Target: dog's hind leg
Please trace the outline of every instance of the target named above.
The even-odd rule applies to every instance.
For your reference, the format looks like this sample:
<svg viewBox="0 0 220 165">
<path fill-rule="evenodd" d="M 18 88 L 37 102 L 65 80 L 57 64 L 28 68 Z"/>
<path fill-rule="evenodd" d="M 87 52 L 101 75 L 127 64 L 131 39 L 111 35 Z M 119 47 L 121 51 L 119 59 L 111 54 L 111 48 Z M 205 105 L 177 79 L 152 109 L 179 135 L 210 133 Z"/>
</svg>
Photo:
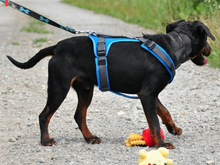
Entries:
<svg viewBox="0 0 220 165">
<path fill-rule="evenodd" d="M 56 64 L 56 63 L 51 62 L 52 60 L 50 62 L 49 69 L 48 88 L 48 96 L 46 105 L 44 109 L 39 116 L 39 121 L 41 133 L 41 144 L 45 146 L 51 146 L 57 143 L 56 142 L 54 139 L 50 138 L 48 131 L 48 126 L 51 118 L 56 111 L 59 107 L 65 98 L 70 88 L 71 84 L 75 78 L 72 78 L 66 74 L 62 73 L 62 69 L 57 69 Z"/>
<path fill-rule="evenodd" d="M 78 103 L 76 111 L 74 116 L 75 120 L 79 127 L 87 143 L 95 144 L 99 144 L 101 141 L 102 140 L 98 137 L 93 135 L 88 128 L 86 122 L 87 109 L 89 106 L 91 102 L 93 95 L 94 85 L 92 84 L 85 84 L 85 82 L 80 82 L 76 81 L 73 83 L 73 87 L 76 91 L 78 96 Z"/>
<path fill-rule="evenodd" d="M 172 118 L 169 112 L 163 105 L 160 101 L 161 100 L 157 99 L 157 113 L 160 117 L 162 120 L 163 124 L 165 124 L 167 128 L 167 129 L 171 134 L 176 135 L 181 135 L 182 133 L 182 129 L 177 127 L 174 123 Z"/>
</svg>

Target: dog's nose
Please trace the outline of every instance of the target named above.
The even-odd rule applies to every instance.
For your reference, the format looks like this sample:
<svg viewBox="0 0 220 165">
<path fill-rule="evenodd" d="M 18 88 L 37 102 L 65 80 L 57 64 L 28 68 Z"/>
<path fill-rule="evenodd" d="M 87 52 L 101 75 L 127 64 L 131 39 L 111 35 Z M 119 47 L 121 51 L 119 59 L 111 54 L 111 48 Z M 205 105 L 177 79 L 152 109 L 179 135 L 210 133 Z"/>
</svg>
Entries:
<svg viewBox="0 0 220 165">
<path fill-rule="evenodd" d="M 207 41 L 206 44 L 203 49 L 203 55 L 208 56 L 211 54 L 211 47 L 208 43 Z"/>
</svg>

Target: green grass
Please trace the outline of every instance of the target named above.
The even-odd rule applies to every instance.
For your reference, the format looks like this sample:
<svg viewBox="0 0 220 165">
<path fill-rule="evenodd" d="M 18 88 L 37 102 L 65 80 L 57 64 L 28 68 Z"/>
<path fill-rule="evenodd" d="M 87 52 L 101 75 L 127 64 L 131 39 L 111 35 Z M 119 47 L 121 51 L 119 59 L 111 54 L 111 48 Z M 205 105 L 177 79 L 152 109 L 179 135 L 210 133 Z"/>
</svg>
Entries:
<svg viewBox="0 0 220 165">
<path fill-rule="evenodd" d="M 51 32 L 45 29 L 45 23 L 39 21 L 32 18 L 30 18 L 30 19 L 27 25 L 26 25 L 19 30 L 22 32 L 35 33 L 46 34 L 51 33 Z"/>
<path fill-rule="evenodd" d="M 63 2 L 83 8 L 95 11 L 97 13 L 102 13 L 125 21 L 125 22 L 137 24 L 143 27 L 148 29 L 152 29 L 156 32 L 165 32 L 165 27 L 167 24 L 179 19 L 183 19 L 192 21 L 195 20 L 199 20 L 205 23 L 216 38 L 215 42 L 209 40 L 212 48 L 212 53 L 209 58 L 209 64 L 214 67 L 220 67 L 220 42 L 218 42 L 220 38 L 220 11 L 219 7 L 220 3 L 219 0 L 211 0 L 207 1 L 203 0 L 62 0 Z"/>
<path fill-rule="evenodd" d="M 37 39 L 36 39 L 32 42 L 35 44 L 42 43 L 43 42 L 47 42 L 49 40 L 46 38 L 39 38 Z"/>
<path fill-rule="evenodd" d="M 163 6 L 159 3 L 155 3 L 155 0 L 63 0 L 63 2 L 73 5 L 81 7 L 87 9 L 92 10 L 98 13 L 101 13 L 109 15 L 123 20 L 130 23 L 134 23 L 147 28 L 153 29 L 156 27 L 161 30 L 162 30 L 162 26 L 167 22 L 166 18 L 161 21 L 164 16 L 166 13 L 163 9 L 162 11 Z M 156 17 L 160 19 L 152 19 Z"/>
<path fill-rule="evenodd" d="M 38 38 L 34 40 L 33 41 L 33 46 L 36 47 L 42 47 L 42 43 L 48 42 L 48 39 L 46 38 Z"/>
<path fill-rule="evenodd" d="M 21 45 L 17 42 L 12 42 L 12 45 Z"/>
<path fill-rule="evenodd" d="M 210 17 L 206 18 L 203 16 L 200 17 L 200 20 L 206 24 L 209 28 L 212 33 L 215 37 L 215 38 L 217 40 L 213 41 L 210 39 L 208 39 L 208 41 L 212 48 L 212 52 L 210 56 L 208 57 L 209 63 L 212 67 L 216 67 L 220 68 L 220 37 L 220 13 L 219 11 L 215 19 L 215 17 L 208 16 Z"/>
</svg>

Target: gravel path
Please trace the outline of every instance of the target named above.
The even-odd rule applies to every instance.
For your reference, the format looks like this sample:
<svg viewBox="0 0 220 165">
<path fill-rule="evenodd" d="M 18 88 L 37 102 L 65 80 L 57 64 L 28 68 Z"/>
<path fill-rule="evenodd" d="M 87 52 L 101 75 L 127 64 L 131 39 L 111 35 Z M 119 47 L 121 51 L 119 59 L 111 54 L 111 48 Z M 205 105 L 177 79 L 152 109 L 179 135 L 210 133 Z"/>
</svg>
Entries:
<svg viewBox="0 0 220 165">
<path fill-rule="evenodd" d="M 37 34 L 21 32 L 19 31 L 22 26 L 29 21 L 28 17 L 11 8 L 0 4 L 0 11 L 1 15 L 0 20 L 0 79 L 1 83 L 0 88 L 0 103 L 1 107 L 0 114 L 0 164 L 7 165 L 32 165 L 36 164 L 59 165 L 88 165 L 92 164 L 97 165 L 130 165 L 137 164 L 139 150 L 143 147 L 125 147 L 124 142 L 131 132 L 142 134 L 143 129 L 147 128 L 147 123 L 139 100 L 128 99 L 109 93 L 103 93 L 95 89 L 93 100 L 88 112 L 88 125 L 92 132 L 102 138 L 102 143 L 98 145 L 90 145 L 85 142 L 73 118 L 77 103 L 75 91 L 71 90 L 63 104 L 55 114 L 51 121 L 50 128 L 50 133 L 58 142 L 58 146 L 48 147 L 42 147 L 39 142 L 40 139 L 38 117 L 44 106 L 46 101 L 47 75 L 47 65 L 49 58 L 43 60 L 32 69 L 28 70 L 21 70 L 15 67 L 6 59 L 5 55 L 8 54 L 21 61 L 25 61 L 32 56 L 42 48 L 56 43 L 60 40 L 73 36 L 69 33 L 46 25 L 47 29 L 54 32 L 50 34 Z M 171 150 L 168 157 L 174 160 L 174 164 L 183 165 L 187 164 L 198 165 L 205 165 L 208 161 L 212 161 L 216 164 L 220 164 L 220 120 L 219 116 L 220 102 L 219 103 L 220 94 L 219 69 L 213 69 L 208 66 L 200 67 L 196 66 L 190 62 L 187 62 L 178 69 L 174 80 L 160 95 L 160 99 L 170 111 L 176 124 L 183 129 L 183 136 L 176 137 L 169 134 L 161 123 L 167 141 L 172 142 L 177 149 Z M 59 0 L 37 0 L 33 1 L 21 0 L 17 0 L 16 2 L 32 9 L 62 24 L 78 29 L 89 29 L 104 33 L 113 34 L 125 34 L 129 36 L 140 36 L 142 32 L 149 33 L 151 32 L 135 25 L 125 23 L 117 19 L 60 3 Z M 47 38 L 48 42 L 44 43 L 38 48 L 32 41 L 39 38 Z M 147 149 L 150 150 L 155 149 L 155 147 Z"/>
</svg>

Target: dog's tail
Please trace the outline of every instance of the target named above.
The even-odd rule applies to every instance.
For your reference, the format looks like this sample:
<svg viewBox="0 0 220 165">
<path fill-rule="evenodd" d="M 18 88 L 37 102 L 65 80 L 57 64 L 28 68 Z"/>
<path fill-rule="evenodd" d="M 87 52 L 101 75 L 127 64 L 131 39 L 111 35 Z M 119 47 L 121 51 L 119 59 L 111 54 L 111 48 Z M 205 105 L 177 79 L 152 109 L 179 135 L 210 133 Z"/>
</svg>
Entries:
<svg viewBox="0 0 220 165">
<path fill-rule="evenodd" d="M 48 56 L 52 56 L 54 55 L 54 51 L 56 47 L 56 45 L 50 47 L 48 47 L 39 51 L 38 53 L 26 62 L 22 63 L 17 61 L 10 56 L 7 56 L 8 59 L 16 66 L 22 69 L 27 69 L 31 68 L 36 65 L 39 61 Z"/>
</svg>

